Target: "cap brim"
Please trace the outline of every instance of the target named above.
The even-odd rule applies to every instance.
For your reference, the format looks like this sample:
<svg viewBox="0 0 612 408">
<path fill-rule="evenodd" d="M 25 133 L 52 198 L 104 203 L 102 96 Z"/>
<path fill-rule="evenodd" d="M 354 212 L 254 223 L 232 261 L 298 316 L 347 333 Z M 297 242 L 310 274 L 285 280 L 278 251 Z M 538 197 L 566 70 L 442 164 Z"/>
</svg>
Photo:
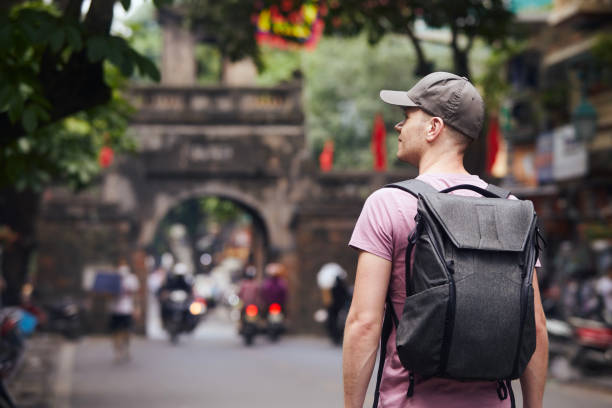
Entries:
<svg viewBox="0 0 612 408">
<path fill-rule="evenodd" d="M 409 107 L 414 107 L 419 106 L 415 102 L 410 99 L 405 91 L 381 90 L 380 95 L 381 100 L 389 104 L 400 106 Z"/>
</svg>

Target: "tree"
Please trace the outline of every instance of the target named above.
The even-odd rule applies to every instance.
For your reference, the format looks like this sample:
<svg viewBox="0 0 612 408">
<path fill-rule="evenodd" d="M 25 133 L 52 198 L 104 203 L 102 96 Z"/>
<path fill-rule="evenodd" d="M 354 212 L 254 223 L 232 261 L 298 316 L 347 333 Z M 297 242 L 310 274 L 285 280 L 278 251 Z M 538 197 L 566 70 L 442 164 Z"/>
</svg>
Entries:
<svg viewBox="0 0 612 408">
<path fill-rule="evenodd" d="M 449 45 L 453 52 L 454 72 L 469 78 L 469 53 L 476 37 L 481 37 L 491 43 L 504 40 L 508 34 L 512 13 L 506 9 L 503 0 L 460 0 L 451 2 L 440 0 L 400 0 L 396 1 L 382 0 L 349 0 L 345 1 L 329 0 L 325 18 L 326 24 L 326 32 L 329 34 L 353 36 L 365 30 L 371 43 L 376 43 L 387 33 L 393 33 L 407 35 L 413 46 L 417 60 L 415 71 L 416 76 L 423 76 L 433 70 L 433 64 L 427 58 L 423 49 L 422 41 L 415 32 L 415 22 L 420 18 L 431 27 L 441 28 L 446 26 L 450 31 L 451 37 Z M 466 38 L 466 45 L 461 45 L 461 38 Z"/>
<path fill-rule="evenodd" d="M 132 49 L 125 39 L 109 34 L 115 0 L 93 0 L 86 15 L 81 17 L 82 0 L 58 0 L 50 4 L 39 1 L 9 1 L 0 6 L 0 224 L 12 239 L 1 239 L 3 249 L 1 267 L 7 285 L 3 300 L 5 304 L 18 303 L 20 290 L 27 272 L 30 258 L 36 244 L 35 229 L 42 188 L 53 183 L 62 183 L 77 188 L 87 185 L 101 169 L 96 160 L 101 147 L 120 151 L 130 149 L 130 141 L 125 135 L 130 108 L 120 95 L 124 76 L 130 76 L 135 70 L 154 79 L 159 79 L 159 73 L 152 62 Z M 124 7 L 129 7 L 129 0 L 122 0 Z"/>
<path fill-rule="evenodd" d="M 510 26 L 513 16 L 512 12 L 507 9 L 503 0 L 491 0 L 487 1 L 477 0 L 458 0 L 451 2 L 440 0 L 433 0 L 429 1 L 419 0 L 423 19 L 429 26 L 439 28 L 448 27 L 451 34 L 450 48 L 452 49 L 455 73 L 470 78 L 469 55 L 476 37 L 480 37 L 490 44 L 497 42 L 505 43 L 510 33 Z M 465 45 L 460 44 L 460 37 L 465 37 Z"/>
</svg>

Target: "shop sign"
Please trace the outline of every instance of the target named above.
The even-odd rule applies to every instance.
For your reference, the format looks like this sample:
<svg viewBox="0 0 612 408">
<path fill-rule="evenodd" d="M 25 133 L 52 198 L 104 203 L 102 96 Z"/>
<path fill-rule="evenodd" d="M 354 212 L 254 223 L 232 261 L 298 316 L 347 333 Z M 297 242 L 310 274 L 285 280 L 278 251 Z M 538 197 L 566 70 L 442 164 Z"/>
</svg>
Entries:
<svg viewBox="0 0 612 408">
<path fill-rule="evenodd" d="M 258 44 L 265 43 L 279 48 L 300 47 L 311 49 L 315 48 L 322 34 L 324 26 L 321 16 L 325 11 L 325 7 L 318 4 L 318 0 L 307 1 L 297 10 L 291 10 L 292 6 L 292 2 L 284 1 L 281 6 L 274 5 L 261 11 L 256 19 L 257 31 L 256 37 Z"/>
<path fill-rule="evenodd" d="M 538 184 L 545 184 L 553 182 L 553 149 L 554 133 L 549 131 L 539 135 L 537 139 L 535 164 L 537 175 Z"/>
<path fill-rule="evenodd" d="M 584 141 L 578 139 L 573 125 L 567 125 L 553 130 L 553 176 L 554 180 L 558 181 L 581 177 L 587 174 L 588 168 L 588 157 L 586 145 Z"/>
<path fill-rule="evenodd" d="M 521 145 L 513 147 L 512 170 L 512 174 L 514 179 L 523 186 L 532 187 L 537 187 L 537 176 L 535 166 L 535 149 L 533 145 Z"/>
</svg>

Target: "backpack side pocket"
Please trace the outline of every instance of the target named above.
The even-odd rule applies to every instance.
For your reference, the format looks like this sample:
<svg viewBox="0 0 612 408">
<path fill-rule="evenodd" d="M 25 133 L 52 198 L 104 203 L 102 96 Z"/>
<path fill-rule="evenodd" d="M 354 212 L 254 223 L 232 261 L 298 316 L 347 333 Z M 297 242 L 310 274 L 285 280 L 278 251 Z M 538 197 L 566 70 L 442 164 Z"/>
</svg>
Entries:
<svg viewBox="0 0 612 408">
<path fill-rule="evenodd" d="M 436 374 L 439 369 L 449 297 L 449 283 L 434 287 L 408 297 L 405 302 L 402 317 L 398 326 L 396 344 L 400 360 L 405 368 L 426 377 Z"/>
</svg>

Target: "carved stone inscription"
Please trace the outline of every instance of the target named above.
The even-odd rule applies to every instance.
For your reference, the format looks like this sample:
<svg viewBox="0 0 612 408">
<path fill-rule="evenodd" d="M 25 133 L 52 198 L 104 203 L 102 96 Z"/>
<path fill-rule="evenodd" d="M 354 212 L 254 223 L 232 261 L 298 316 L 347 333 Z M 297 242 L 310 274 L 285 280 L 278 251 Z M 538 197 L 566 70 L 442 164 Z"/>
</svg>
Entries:
<svg viewBox="0 0 612 408">
<path fill-rule="evenodd" d="M 191 173 L 223 175 L 263 175 L 276 176 L 282 170 L 279 165 L 270 166 L 270 161 L 279 154 L 263 143 L 259 136 L 254 135 L 224 138 L 209 137 L 202 135 L 181 135 L 175 138 L 175 142 L 166 149 L 151 152 L 146 155 L 146 166 L 149 173 L 168 175 L 172 174 Z"/>
</svg>

